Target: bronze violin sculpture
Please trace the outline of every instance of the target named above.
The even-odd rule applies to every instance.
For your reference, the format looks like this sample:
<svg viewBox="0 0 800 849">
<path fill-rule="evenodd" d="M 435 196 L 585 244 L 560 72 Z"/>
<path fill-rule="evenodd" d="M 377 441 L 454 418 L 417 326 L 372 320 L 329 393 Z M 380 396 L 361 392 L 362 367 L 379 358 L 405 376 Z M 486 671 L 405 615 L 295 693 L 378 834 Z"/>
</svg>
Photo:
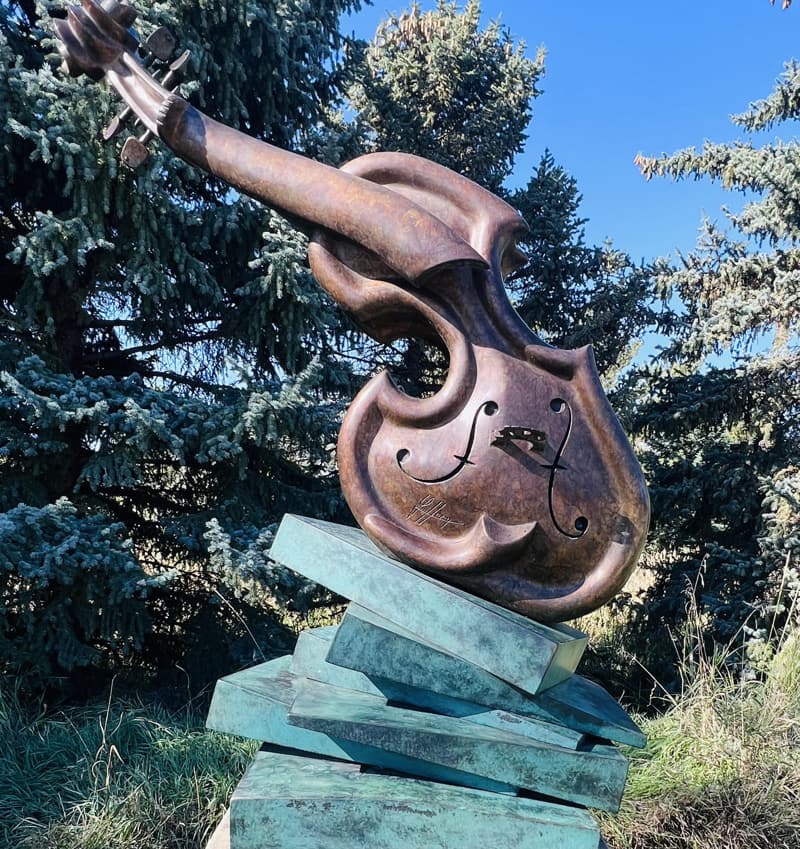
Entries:
<svg viewBox="0 0 800 849">
<path fill-rule="evenodd" d="M 443 388 L 427 399 L 406 396 L 384 372 L 370 380 L 351 404 L 340 430 L 338 453 L 342 491 L 358 523 L 378 546 L 413 567 L 537 620 L 551 622 L 571 619 L 606 603 L 624 585 L 642 549 L 649 520 L 649 501 L 641 470 L 600 385 L 591 349 L 559 350 L 546 345 L 518 317 L 506 295 L 502 278 L 524 260 L 515 243 L 528 227 L 512 207 L 464 177 L 424 159 L 401 153 L 367 154 L 337 169 L 256 140 L 213 120 L 149 76 L 136 54 L 139 42 L 130 30 L 136 12 L 115 0 L 85 0 L 55 24 L 68 72 L 108 79 L 147 131 L 143 138 L 129 140 L 129 159 L 142 160 L 142 145 L 152 133 L 179 156 L 306 225 L 310 233 L 309 260 L 314 277 L 375 339 L 386 343 L 408 336 L 434 341 L 448 349 L 449 369 Z"/>
</svg>

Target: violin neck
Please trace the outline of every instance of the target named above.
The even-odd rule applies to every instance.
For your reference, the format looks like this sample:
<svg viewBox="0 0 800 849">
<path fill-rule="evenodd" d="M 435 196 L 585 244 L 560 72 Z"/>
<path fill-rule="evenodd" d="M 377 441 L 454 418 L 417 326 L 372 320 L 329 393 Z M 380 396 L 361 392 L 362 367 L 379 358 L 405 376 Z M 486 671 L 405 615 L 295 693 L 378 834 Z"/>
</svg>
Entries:
<svg viewBox="0 0 800 849">
<path fill-rule="evenodd" d="M 480 255 L 442 223 L 400 193 L 382 185 L 259 140 L 216 121 L 156 82 L 129 53 L 123 60 L 124 72 L 109 71 L 109 81 L 148 129 L 181 158 L 223 180 L 242 193 L 266 203 L 309 233 L 319 227 L 348 239 L 380 258 L 388 267 L 413 284 L 437 267 L 461 264 L 482 268 L 486 264 Z"/>
</svg>

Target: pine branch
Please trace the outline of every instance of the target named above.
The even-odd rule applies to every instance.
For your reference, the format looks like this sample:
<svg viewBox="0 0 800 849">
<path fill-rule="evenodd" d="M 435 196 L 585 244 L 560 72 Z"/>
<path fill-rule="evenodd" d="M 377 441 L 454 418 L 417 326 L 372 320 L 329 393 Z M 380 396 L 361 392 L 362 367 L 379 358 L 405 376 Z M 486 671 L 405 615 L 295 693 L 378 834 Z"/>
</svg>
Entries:
<svg viewBox="0 0 800 849">
<path fill-rule="evenodd" d="M 117 486 L 109 486 L 105 487 L 99 487 L 95 490 L 96 494 L 108 498 L 110 503 L 118 504 L 117 499 L 122 499 L 127 506 L 133 505 L 141 507 L 143 511 L 152 511 L 154 508 L 170 515 L 183 512 L 184 505 L 180 502 L 165 496 L 163 492 L 141 486 L 136 488 Z M 146 523 L 146 518 L 132 510 L 130 515 L 137 515 L 139 524 Z"/>
<path fill-rule="evenodd" d="M 191 337 L 185 337 L 181 339 L 165 340 L 155 343 L 130 347 L 114 351 L 100 351 L 92 354 L 87 360 L 96 361 L 104 361 L 127 358 L 135 354 L 144 353 L 165 349 L 172 350 L 179 348 L 185 345 L 191 345 L 223 338 L 219 329 L 215 331 Z"/>
<path fill-rule="evenodd" d="M 746 112 L 732 117 L 733 122 L 750 131 L 768 130 L 781 121 L 794 119 L 800 111 L 800 67 L 793 61 L 787 64 L 783 74 L 777 82 L 775 89 L 768 97 L 752 104 Z"/>
<path fill-rule="evenodd" d="M 165 371 L 153 369 L 143 369 L 141 372 L 142 376 L 148 378 L 159 378 L 164 380 L 173 382 L 175 384 L 184 385 L 207 392 L 211 394 L 216 394 L 219 390 L 219 385 L 207 382 L 200 379 L 191 377 L 187 375 L 169 371 Z"/>
<path fill-rule="evenodd" d="M 101 329 L 119 327 L 134 327 L 142 324 L 141 319 L 124 319 L 120 318 L 108 319 L 95 318 L 84 326 L 90 329 Z M 212 317 L 206 316 L 204 317 L 184 317 L 180 319 L 183 325 L 196 325 L 207 324 L 218 319 Z"/>
</svg>

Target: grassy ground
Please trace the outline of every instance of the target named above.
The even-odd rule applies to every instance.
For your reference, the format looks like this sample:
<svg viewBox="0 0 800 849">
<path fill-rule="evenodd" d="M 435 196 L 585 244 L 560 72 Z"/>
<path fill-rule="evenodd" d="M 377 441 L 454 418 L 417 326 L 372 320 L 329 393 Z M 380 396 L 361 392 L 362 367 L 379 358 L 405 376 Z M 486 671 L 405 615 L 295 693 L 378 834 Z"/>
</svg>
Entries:
<svg viewBox="0 0 800 849">
<path fill-rule="evenodd" d="M 13 692 L 0 692 L 0 848 L 7 849 L 188 849 L 203 846 L 225 809 L 230 793 L 257 749 L 257 745 L 203 730 L 198 718 L 125 704 L 100 705 L 52 713 L 23 708 Z"/>
<path fill-rule="evenodd" d="M 603 830 L 612 849 L 798 849 L 800 845 L 800 630 L 792 632 L 768 664 L 762 677 L 748 679 L 733 674 L 729 658 L 724 653 L 711 657 L 701 655 L 683 663 L 684 687 L 682 695 L 671 699 L 667 712 L 642 723 L 649 742 L 645 751 L 627 750 L 631 766 L 623 807 L 616 817 L 603 817 Z"/>
<path fill-rule="evenodd" d="M 227 798 L 255 752 L 257 745 L 203 730 L 199 718 L 116 703 L 56 712 L 23 708 L 13 692 L 0 691 L 0 847 L 33 849 L 196 849 L 203 845 L 223 813 Z M 693 649 L 683 662 L 684 690 L 661 715 L 642 721 L 649 738 L 647 749 L 626 751 L 632 762 L 625 800 L 618 816 L 602 816 L 602 829 L 612 849 L 798 849 L 800 845 L 800 629 L 788 635 L 757 681 L 732 674 L 728 656 L 707 657 Z"/>
</svg>

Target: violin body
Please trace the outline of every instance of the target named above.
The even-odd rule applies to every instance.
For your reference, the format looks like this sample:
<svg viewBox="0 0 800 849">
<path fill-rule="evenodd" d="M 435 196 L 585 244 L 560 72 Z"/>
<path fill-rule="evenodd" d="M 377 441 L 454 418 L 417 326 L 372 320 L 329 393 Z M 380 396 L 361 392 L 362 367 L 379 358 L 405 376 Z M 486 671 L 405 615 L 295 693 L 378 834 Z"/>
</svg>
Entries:
<svg viewBox="0 0 800 849">
<path fill-rule="evenodd" d="M 439 392 L 426 399 L 405 395 L 385 372 L 372 379 L 352 402 L 339 433 L 338 454 L 342 490 L 358 523 L 380 548 L 412 566 L 539 621 L 563 621 L 593 610 L 617 594 L 633 570 L 646 537 L 650 504 L 640 467 L 603 391 L 590 347 L 568 352 L 547 346 L 524 324 L 510 304 L 501 280 L 521 259 L 514 241 L 526 228 L 514 209 L 472 182 L 432 163 L 402 153 L 370 154 L 346 165 L 345 170 L 384 185 L 429 211 L 482 257 L 484 265 L 460 263 L 435 270 L 413 285 L 329 233 L 318 233 L 309 251 L 315 278 L 377 338 L 383 341 L 409 336 L 427 339 L 448 350 L 448 377 Z M 458 198 L 458 206 L 441 203 L 448 195 Z"/>
<path fill-rule="evenodd" d="M 450 409 L 441 404 L 412 406 L 384 374 L 373 380 L 352 404 L 341 429 L 338 454 L 343 491 L 354 514 L 375 543 L 407 563 L 542 622 L 569 619 L 600 606 L 622 588 L 638 558 L 647 524 L 645 489 L 635 467 L 629 471 L 625 440 L 606 401 L 597 395 L 597 379 L 590 350 L 576 351 L 570 380 L 552 375 L 533 347 L 524 359 L 489 348 L 475 348 L 475 378 L 469 394 Z M 532 443 L 525 428 L 532 422 L 537 440 Z"/>
<path fill-rule="evenodd" d="M 463 177 L 429 161 L 399 153 L 370 154 L 337 170 L 250 138 L 207 117 L 145 73 L 131 48 L 132 11 L 114 0 L 85 0 L 56 25 L 67 70 L 109 80 L 151 134 L 158 135 L 176 154 L 291 216 L 311 234 L 309 258 L 315 278 L 374 338 L 384 342 L 411 337 L 429 340 L 449 352 L 449 367 L 444 386 L 430 398 L 413 398 L 403 393 L 385 372 L 371 379 L 350 405 L 339 434 L 338 453 L 342 490 L 356 520 L 379 547 L 416 568 L 539 621 L 564 621 L 599 607 L 621 589 L 639 557 L 649 522 L 649 502 L 641 470 L 600 385 L 590 348 L 564 352 L 544 344 L 516 315 L 503 288 L 503 277 L 522 261 L 515 240 L 528 229 L 518 214 L 502 200 Z"/>
</svg>

